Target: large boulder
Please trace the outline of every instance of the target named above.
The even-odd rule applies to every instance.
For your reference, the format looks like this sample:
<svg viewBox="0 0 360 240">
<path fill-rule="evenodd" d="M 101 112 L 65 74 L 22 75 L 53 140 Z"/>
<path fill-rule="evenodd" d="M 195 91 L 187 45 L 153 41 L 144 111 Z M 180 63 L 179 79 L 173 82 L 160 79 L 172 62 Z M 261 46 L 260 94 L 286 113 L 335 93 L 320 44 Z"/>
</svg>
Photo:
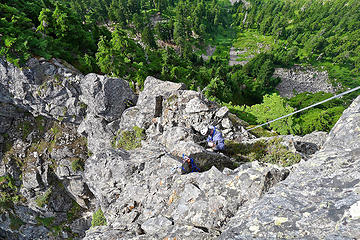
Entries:
<svg viewBox="0 0 360 240">
<path fill-rule="evenodd" d="M 136 104 L 136 97 L 129 85 L 127 81 L 117 78 L 110 78 L 92 73 L 85 76 L 81 81 L 81 86 L 82 94 L 80 98 L 87 106 L 87 113 L 90 113 L 98 117 L 102 117 L 104 119 L 108 122 L 111 122 L 120 118 L 124 110 L 130 106 Z"/>
<path fill-rule="evenodd" d="M 360 147 L 359 143 L 360 127 L 360 97 L 358 97 L 346 111 L 331 131 L 322 149 L 309 160 L 299 164 L 294 172 L 284 181 L 280 183 L 265 194 L 263 198 L 247 207 L 240 210 L 228 225 L 227 230 L 222 233 L 220 239 L 260 239 L 293 238 L 334 239 L 358 239 L 360 235 L 360 180 L 359 176 L 360 162 Z"/>
<path fill-rule="evenodd" d="M 135 107 L 128 110 L 124 113 L 120 125 L 121 128 L 127 129 L 136 126 L 143 128 L 148 128 L 153 118 L 161 117 L 163 109 L 163 102 L 172 94 L 179 90 L 182 90 L 186 88 L 184 84 L 180 83 L 175 83 L 162 81 L 153 77 L 147 77 L 144 83 L 144 89 L 139 95 L 138 101 Z"/>
<path fill-rule="evenodd" d="M 136 101 L 136 97 L 126 81 L 118 78 L 110 78 L 92 73 L 85 76 L 81 81 L 81 89 L 83 94 L 79 97 L 87 107 L 87 115 L 78 128 L 78 132 L 88 137 L 89 148 L 94 152 L 106 148 L 111 148 L 111 142 L 117 129 L 119 128 L 119 121 L 125 109 L 135 105 Z"/>
</svg>

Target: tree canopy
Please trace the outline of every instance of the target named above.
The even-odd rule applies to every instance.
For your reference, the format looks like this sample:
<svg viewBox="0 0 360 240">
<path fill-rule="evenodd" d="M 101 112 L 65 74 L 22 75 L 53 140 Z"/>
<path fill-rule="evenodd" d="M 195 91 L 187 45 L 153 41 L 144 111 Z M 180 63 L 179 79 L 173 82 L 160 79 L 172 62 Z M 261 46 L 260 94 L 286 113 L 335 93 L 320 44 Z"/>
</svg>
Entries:
<svg viewBox="0 0 360 240">
<path fill-rule="evenodd" d="M 31 57 L 60 58 L 72 64 L 84 73 L 94 72 L 123 78 L 129 81 L 132 88 L 138 92 L 142 89 L 145 78 L 150 75 L 168 81 L 185 83 L 191 90 L 200 90 L 210 99 L 226 105 L 240 116 L 259 123 L 276 116 L 302 107 L 327 96 L 323 93 L 315 94 L 301 94 L 291 99 L 284 99 L 274 93 L 280 79 L 274 78 L 273 74 L 276 67 L 290 67 L 294 64 L 324 66 L 335 86 L 340 83 L 344 88 L 358 86 L 360 82 L 360 44 L 360 2 L 353 0 L 336 0 L 332 1 L 312 0 L 289 1 L 281 0 L 252 0 L 235 2 L 233 6 L 228 1 L 220 0 L 72 0 L 41 0 L 37 1 L 23 0 L 6 1 L 0 0 L 0 55 L 5 57 L 11 62 L 20 65 Z M 278 125 L 270 125 L 273 129 L 281 133 L 294 133 L 305 134 L 315 130 L 329 130 L 356 94 L 355 93 L 339 101 L 334 101 L 306 112 Z M 260 36 L 270 44 L 264 48 L 255 38 L 241 50 L 255 49 L 254 54 L 246 58 L 246 65 L 229 66 L 230 48 L 235 45 L 237 36 L 253 33 L 248 36 Z M 203 57 L 211 45 L 216 50 L 208 56 Z M 274 113 L 267 108 L 276 109 Z"/>
</svg>

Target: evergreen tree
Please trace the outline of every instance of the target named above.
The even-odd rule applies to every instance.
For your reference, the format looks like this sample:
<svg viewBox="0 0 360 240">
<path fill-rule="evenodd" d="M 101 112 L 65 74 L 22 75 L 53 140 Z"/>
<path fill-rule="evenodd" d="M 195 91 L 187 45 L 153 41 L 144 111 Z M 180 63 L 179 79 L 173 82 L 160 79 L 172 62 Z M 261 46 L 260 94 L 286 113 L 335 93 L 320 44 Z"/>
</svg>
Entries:
<svg viewBox="0 0 360 240">
<path fill-rule="evenodd" d="M 157 48 L 157 46 L 155 40 L 153 31 L 149 24 L 144 29 L 142 33 L 142 41 L 148 46 L 153 49 Z"/>
<path fill-rule="evenodd" d="M 261 124 L 266 122 L 288 114 L 293 112 L 295 110 L 291 106 L 287 105 L 285 100 L 275 93 L 271 95 L 265 95 L 263 99 L 263 103 L 254 105 L 246 108 L 246 112 L 247 112 L 253 115 L 257 118 L 257 123 Z M 294 120 L 292 116 L 283 119 L 270 123 L 270 127 L 279 133 L 284 135 L 289 134 L 295 134 L 297 131 L 299 126 L 295 126 Z"/>
</svg>

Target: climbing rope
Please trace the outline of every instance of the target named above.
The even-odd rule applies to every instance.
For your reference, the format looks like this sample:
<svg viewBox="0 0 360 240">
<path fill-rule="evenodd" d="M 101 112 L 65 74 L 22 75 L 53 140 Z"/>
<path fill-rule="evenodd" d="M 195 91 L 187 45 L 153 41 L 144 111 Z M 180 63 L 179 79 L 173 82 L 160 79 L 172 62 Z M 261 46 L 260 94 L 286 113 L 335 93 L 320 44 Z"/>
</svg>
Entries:
<svg viewBox="0 0 360 240">
<path fill-rule="evenodd" d="M 260 125 L 258 125 L 252 128 L 246 130 L 248 131 L 264 126 L 271 123 L 279 120 L 282 119 L 286 118 L 293 115 L 311 108 L 329 101 L 333 99 L 338 98 L 347 94 L 355 91 L 360 89 L 360 86 L 357 87 L 352 89 L 351 89 L 340 94 L 334 96 L 322 101 L 309 106 L 286 115 L 275 119 L 267 122 Z"/>
</svg>

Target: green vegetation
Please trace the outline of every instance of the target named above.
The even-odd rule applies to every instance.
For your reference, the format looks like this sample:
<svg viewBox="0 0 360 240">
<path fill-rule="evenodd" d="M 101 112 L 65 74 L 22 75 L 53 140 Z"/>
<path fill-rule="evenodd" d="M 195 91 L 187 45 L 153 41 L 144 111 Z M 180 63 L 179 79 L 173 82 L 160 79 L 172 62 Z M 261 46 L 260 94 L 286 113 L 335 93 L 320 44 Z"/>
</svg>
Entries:
<svg viewBox="0 0 360 240">
<path fill-rule="evenodd" d="M 10 228 L 13 230 L 18 230 L 21 226 L 25 224 L 20 218 L 11 214 L 9 214 L 10 222 Z"/>
<path fill-rule="evenodd" d="M 311 105 L 329 98 L 334 95 L 330 93 L 319 92 L 317 93 L 302 93 L 290 99 L 285 99 L 276 94 L 269 95 L 265 95 L 262 103 L 251 106 L 235 106 L 228 104 L 224 104 L 232 112 L 252 125 L 247 128 L 255 127 L 253 125 L 265 123 L 269 121 L 293 112 L 298 109 L 302 109 Z M 330 131 L 342 114 L 346 107 L 350 102 L 348 98 L 344 98 L 340 99 L 335 99 L 305 111 L 269 124 L 268 127 L 283 135 L 290 134 L 304 135 L 316 131 Z M 256 129 L 251 132 L 257 136 L 273 136 L 275 133 L 270 133 L 264 129 Z"/>
<path fill-rule="evenodd" d="M 84 171 L 84 166 L 85 164 L 83 160 L 78 158 L 74 159 L 73 159 L 71 163 L 71 167 L 74 172 L 80 171 Z"/>
<path fill-rule="evenodd" d="M 330 131 L 342 114 L 348 104 L 347 99 L 341 98 L 343 99 L 335 99 L 331 101 L 327 102 L 309 110 L 295 117 L 295 121 L 299 127 L 298 126 L 297 133 L 303 135 L 304 135 L 316 130 L 320 131 Z M 319 92 L 314 94 L 308 93 L 302 93 L 297 95 L 289 100 L 289 104 L 293 107 L 297 109 L 305 108 L 306 107 L 329 98 L 334 95 L 330 93 Z"/>
<path fill-rule="evenodd" d="M 48 202 L 52 192 L 52 188 L 47 189 L 42 195 L 36 197 L 35 201 L 37 205 L 37 206 L 42 207 L 44 207 Z"/>
<path fill-rule="evenodd" d="M 22 140 L 25 140 L 27 136 L 31 133 L 32 129 L 31 123 L 25 121 L 19 126 L 19 130 L 21 130 L 23 134 L 22 138 L 24 139 Z"/>
<path fill-rule="evenodd" d="M 144 130 L 136 126 L 134 126 L 132 130 L 126 131 L 128 130 L 119 131 L 118 135 L 114 137 L 113 143 L 112 144 L 114 148 L 121 148 L 125 150 L 132 150 L 141 147 L 141 140 L 143 140 L 145 136 L 144 131 Z"/>
<path fill-rule="evenodd" d="M 10 175 L 0 176 L 0 214 L 4 211 L 13 207 L 13 205 L 24 201 L 24 198 L 20 195 L 19 191 L 19 187 L 15 185 L 15 181 Z"/>
<path fill-rule="evenodd" d="M 81 212 L 81 209 L 80 205 L 78 205 L 76 201 L 73 201 L 73 205 L 71 209 L 67 212 L 67 222 L 70 223 L 80 216 Z"/>
<path fill-rule="evenodd" d="M 36 216 L 35 218 L 37 222 L 38 225 L 41 225 L 45 227 L 50 230 L 52 235 L 56 237 L 56 236 L 59 237 L 61 232 L 66 231 L 69 235 L 70 239 L 77 236 L 77 234 L 72 232 L 70 227 L 69 226 L 73 221 L 79 217 L 80 217 L 82 209 L 81 208 L 76 202 L 77 201 L 73 201 L 73 205 L 71 209 L 67 212 L 67 218 L 65 221 L 61 220 L 60 224 L 58 220 L 56 217 L 44 217 Z"/>
<path fill-rule="evenodd" d="M 360 24 L 359 17 L 359 11 L 360 3 L 354 0 L 348 1 L 343 0 L 329 1 L 310 1 L 306 0 L 296 1 L 285 1 L 281 0 L 269 1 L 250 0 L 251 6 L 248 11 L 241 1 L 234 6 L 238 9 L 235 17 L 234 24 L 240 27 L 241 31 L 247 32 L 250 29 L 255 29 L 261 34 L 274 37 L 277 45 L 273 47 L 273 52 L 280 61 L 284 63 L 292 63 L 296 62 L 309 63 L 319 65 L 319 62 L 328 63 L 332 63 L 333 67 L 337 67 L 342 66 L 354 73 L 359 73 L 360 60 L 359 28 Z M 247 11 L 247 21 L 243 25 L 242 18 L 243 20 Z"/>
<path fill-rule="evenodd" d="M 264 99 L 262 104 L 258 104 L 248 107 L 244 110 L 256 117 L 257 124 L 261 124 L 277 118 L 288 114 L 294 112 L 294 109 L 290 106 L 286 104 L 285 100 L 280 97 L 280 96 L 276 94 L 266 95 L 265 94 Z M 296 127 L 294 122 L 293 117 L 288 117 L 277 121 L 272 123 L 270 123 L 270 127 L 279 133 L 285 135 L 290 133 L 291 134 L 295 133 L 294 130 Z"/>
<path fill-rule="evenodd" d="M 247 29 L 239 32 L 236 39 L 234 40 L 233 45 L 235 48 L 244 51 L 244 53 L 236 60 L 240 61 L 244 61 L 248 60 L 250 56 L 254 56 L 261 52 L 266 52 L 273 47 L 274 43 L 274 39 L 272 36 L 268 36 L 260 34 L 257 30 L 251 29 Z"/>
<path fill-rule="evenodd" d="M 66 60 L 85 73 L 95 72 L 123 78 L 129 81 L 131 87 L 136 91 L 141 91 L 146 77 L 150 75 L 168 81 L 183 82 L 192 90 L 201 89 L 208 98 L 230 107 L 242 117 L 254 124 L 263 121 L 259 118 L 239 110 L 237 106 L 260 104 L 266 94 L 273 94 L 279 80 L 272 77 L 275 67 L 286 67 L 295 64 L 310 65 L 327 70 L 334 85 L 341 83 L 343 87 L 359 86 L 360 78 L 359 12 L 360 2 L 353 0 L 338 0 L 334 1 L 308 0 L 292 1 L 278 0 L 272 1 L 248 0 L 249 6 L 241 0 L 232 6 L 228 0 L 175 0 L 150 1 L 100 0 L 46 0 L 36 1 L 24 0 L 0 3 L 0 10 L 3 14 L 0 23 L 0 55 L 6 56 L 9 61 L 20 64 L 30 57 L 59 58 Z M 312 129 L 328 130 L 341 111 L 342 104 L 333 109 L 325 112 L 318 109 L 303 117 L 302 121 L 298 120 L 291 129 L 271 126 L 275 131 L 306 134 Z M 229 51 L 231 46 L 244 51 L 236 60 L 251 60 L 244 66 L 229 66 Z M 205 61 L 200 57 L 209 45 L 217 48 L 209 60 Z M 357 94 L 355 93 L 344 98 L 345 108 Z M 309 127 L 306 122 L 315 119 L 320 119 L 314 128 Z M 31 126 L 24 125 L 23 138 L 30 134 Z M 46 84 L 38 90 L 47 88 Z M 272 105 L 277 109 L 284 107 Z"/>
<path fill-rule="evenodd" d="M 96 212 L 94 212 L 92 219 L 91 226 L 92 224 L 92 227 L 107 225 L 107 222 L 102 210 L 101 209 L 100 207 Z"/>
<path fill-rule="evenodd" d="M 36 221 L 37 221 L 39 225 L 45 226 L 45 227 L 50 229 L 54 222 L 55 218 L 56 217 L 46 217 L 44 218 L 40 217 L 36 217 Z"/>
<path fill-rule="evenodd" d="M 66 6 L 63 1 L 12 1 L 10 2 L 0 3 L 0 12 L 2 12 L 2 17 L 0 23 L 0 28 L 2 35 L 0 42 L 0 54 L 6 56 L 8 60 L 16 64 L 19 64 L 27 59 L 32 55 L 42 56 L 48 59 L 52 57 L 58 57 L 66 60 L 81 68 L 85 68 L 85 66 L 81 66 L 81 59 L 88 54 L 93 55 L 96 50 L 96 40 L 100 34 L 106 34 L 106 30 L 98 27 L 94 23 L 88 22 L 83 22 L 76 13 Z"/>
<path fill-rule="evenodd" d="M 245 162 L 258 160 L 258 161 L 267 163 L 276 164 L 284 167 L 293 165 L 301 160 L 301 156 L 290 151 L 281 143 L 283 141 L 279 138 L 275 137 L 267 141 L 261 140 L 251 144 L 247 144 L 230 141 L 226 141 L 226 153 L 228 154 L 240 162 Z"/>
</svg>

